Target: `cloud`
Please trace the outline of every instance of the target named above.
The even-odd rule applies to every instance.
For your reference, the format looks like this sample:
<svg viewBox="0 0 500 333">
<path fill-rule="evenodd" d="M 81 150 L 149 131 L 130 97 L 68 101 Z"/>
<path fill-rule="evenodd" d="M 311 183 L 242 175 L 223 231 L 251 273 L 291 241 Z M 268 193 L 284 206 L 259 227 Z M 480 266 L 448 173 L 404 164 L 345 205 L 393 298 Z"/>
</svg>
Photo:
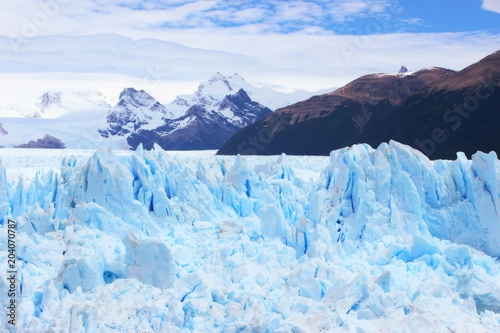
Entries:
<svg viewBox="0 0 500 333">
<path fill-rule="evenodd" d="M 281 0 L 246 0 L 237 2 L 226 0 L 165 1 L 113 0 L 108 1 L 100 0 L 77 1 L 65 0 L 5 0 L 0 3 L 0 34 L 11 36 L 25 36 L 27 30 L 35 30 L 35 35 L 62 34 L 80 34 L 104 32 L 124 33 L 130 30 L 164 29 L 167 33 L 170 28 L 241 27 L 251 25 L 253 30 L 259 27 L 254 24 L 261 24 L 262 32 L 270 31 L 287 33 L 308 29 L 312 26 L 331 31 L 335 30 L 331 23 L 341 23 L 364 17 L 381 17 L 388 14 L 388 10 L 396 5 L 398 0 L 338 0 L 334 1 L 318 0 L 295 0 L 285 2 Z"/>
<path fill-rule="evenodd" d="M 260 25 L 253 33 L 246 26 L 223 29 L 217 27 L 198 29 L 172 29 L 168 38 L 175 43 L 161 41 L 165 34 L 162 30 L 149 32 L 148 36 L 155 39 L 132 39 L 117 35 L 104 35 L 69 37 L 42 37 L 20 42 L 20 52 L 13 51 L 8 38 L 0 38 L 0 68 L 14 72 L 51 72 L 108 73 L 131 76 L 153 82 L 182 80 L 201 81 L 218 71 L 228 74 L 237 72 L 250 82 L 268 86 L 277 85 L 288 91 L 295 89 L 315 90 L 342 85 L 359 76 L 373 72 L 397 72 L 402 64 L 412 70 L 435 66 L 460 69 L 494 51 L 500 43 L 500 35 L 484 33 L 389 34 L 371 35 L 336 35 L 325 31 L 310 33 L 304 31 L 286 34 L 273 32 L 262 34 Z M 133 37 L 145 37 L 143 32 Z"/>
<path fill-rule="evenodd" d="M 395 13 L 396 14 L 401 11 L 398 1 L 386 0 L 339 0 L 331 3 L 328 7 L 333 19 L 338 22 L 342 22 L 351 21 L 357 18 L 361 18 L 370 17 L 374 18 L 391 16 L 392 20 L 396 19 Z"/>
<path fill-rule="evenodd" d="M 251 1 L 237 2 L 225 0 L 219 0 L 212 10 L 203 14 L 210 19 L 214 26 L 242 26 L 265 21 L 265 28 L 272 31 L 288 33 L 308 29 L 312 26 L 331 31 L 335 30 L 332 23 L 342 23 L 365 17 L 379 18 L 394 14 L 399 2 L 395 0 L 338 0 L 334 1 L 316 0 L 307 0 L 281 1 L 277 0 L 265 1 Z M 255 15 L 238 15 L 247 12 Z M 392 20 L 398 19 L 393 15 Z"/>
<path fill-rule="evenodd" d="M 204 12 L 213 8 L 216 2 L 211 0 L 191 1 L 171 1 L 167 2 L 157 1 L 115 0 L 106 1 L 100 0 L 77 1 L 67 0 L 8 0 L 0 2 L 0 34 L 15 37 L 32 37 L 41 35 L 80 34 L 108 32 L 121 33 L 128 30 L 145 30 L 173 26 L 183 27 L 204 26 Z"/>
<path fill-rule="evenodd" d="M 292 2 L 280 3 L 275 4 L 275 15 L 274 20 L 278 22 L 289 22 L 298 21 L 306 23 L 309 23 L 317 19 L 321 20 L 324 13 L 324 8 L 320 4 L 303 1 L 290 1 Z"/>
<path fill-rule="evenodd" d="M 266 1 L 244 0 L 238 2 L 226 0 L 163 1 L 143 0 L 1 0 L 0 5 L 0 34 L 8 36 L 6 47 L 19 48 L 20 54 L 9 55 L 12 63 L 6 63 L 7 54 L 1 51 L 4 71 L 22 60 L 31 71 L 43 70 L 56 65 L 65 65 L 64 71 L 90 72 L 93 65 L 93 71 L 139 76 L 160 64 L 168 68 L 161 80 L 203 80 L 214 71 L 229 73 L 236 71 L 252 82 L 259 82 L 265 85 L 278 85 L 288 89 L 299 88 L 311 90 L 340 85 L 360 75 L 370 72 L 384 72 L 397 71 L 402 64 L 413 70 L 434 65 L 459 69 L 495 50 L 496 45 L 500 45 L 500 35 L 484 33 L 426 34 L 420 33 L 393 33 L 393 26 L 406 26 L 419 23 L 419 19 L 402 15 L 398 0 L 270 0 Z M 84 49 L 78 49 L 78 43 L 65 45 L 55 42 L 51 44 L 52 49 L 29 54 L 38 44 L 37 40 L 22 37 L 40 37 L 50 35 L 86 35 L 112 33 L 128 37 L 127 41 L 112 43 L 102 42 L 102 36 L 89 36 Z M 214 51 L 209 53 L 201 53 L 184 50 L 176 53 L 173 46 L 166 47 L 161 41 L 143 41 L 143 37 L 179 43 L 188 47 Z M 374 31 L 352 31 L 341 34 L 336 30 L 340 27 L 354 27 L 357 19 L 365 23 L 380 23 L 378 30 L 367 24 L 361 25 Z M 495 6 L 495 2 L 486 0 L 482 6 Z M 72 44 L 73 51 L 67 49 Z"/>
<path fill-rule="evenodd" d="M 483 0 L 482 8 L 486 10 L 498 13 L 500 13 L 500 1 L 496 0 Z"/>
</svg>

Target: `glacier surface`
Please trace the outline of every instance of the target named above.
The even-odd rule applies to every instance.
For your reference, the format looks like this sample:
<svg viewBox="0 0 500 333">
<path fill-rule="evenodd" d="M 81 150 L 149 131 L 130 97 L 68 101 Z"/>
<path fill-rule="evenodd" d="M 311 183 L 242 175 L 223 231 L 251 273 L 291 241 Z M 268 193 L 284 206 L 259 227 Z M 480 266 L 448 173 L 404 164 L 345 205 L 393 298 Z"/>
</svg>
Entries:
<svg viewBox="0 0 500 333">
<path fill-rule="evenodd" d="M 7 217 L 17 220 L 18 300 L 16 329 L 2 321 L 0 331 L 39 332 L 425 332 L 500 332 L 500 163 L 495 153 L 477 153 L 469 161 L 462 153 L 453 161 L 430 161 L 421 153 L 393 141 L 375 149 L 363 144 L 331 152 L 330 158 L 283 156 L 262 157 L 174 155 L 157 147 L 151 151 L 138 150 L 124 155 L 102 149 L 89 156 L 65 156 L 58 167 L 37 166 L 41 159 L 32 161 L 33 174 L 17 173 L 11 156 L 0 152 L 0 234 L 7 235 Z M 7 263 L 7 237 L 0 238 L 0 262 Z M 6 309 L 8 298 L 0 297 L 0 306 Z M 0 290 L 7 290 L 7 279 L 1 279 Z"/>
</svg>

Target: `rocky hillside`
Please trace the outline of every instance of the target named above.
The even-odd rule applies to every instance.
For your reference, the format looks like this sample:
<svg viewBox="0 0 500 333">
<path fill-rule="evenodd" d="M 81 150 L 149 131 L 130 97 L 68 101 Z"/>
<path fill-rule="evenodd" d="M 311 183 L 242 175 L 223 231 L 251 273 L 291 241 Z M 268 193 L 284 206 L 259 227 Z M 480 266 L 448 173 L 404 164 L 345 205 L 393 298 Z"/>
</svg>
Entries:
<svg viewBox="0 0 500 333">
<path fill-rule="evenodd" d="M 393 139 L 410 145 L 422 151 L 431 158 L 453 158 L 458 150 L 469 154 L 479 150 L 500 152 L 500 125 L 498 108 L 499 98 L 500 53 L 497 52 L 459 72 L 438 68 L 426 69 L 413 73 L 401 73 L 394 75 L 372 74 L 361 77 L 334 92 L 314 97 L 278 110 L 261 121 L 240 131 L 225 143 L 217 154 L 270 154 L 325 155 L 333 150 L 358 143 L 368 143 L 373 146 Z"/>
</svg>

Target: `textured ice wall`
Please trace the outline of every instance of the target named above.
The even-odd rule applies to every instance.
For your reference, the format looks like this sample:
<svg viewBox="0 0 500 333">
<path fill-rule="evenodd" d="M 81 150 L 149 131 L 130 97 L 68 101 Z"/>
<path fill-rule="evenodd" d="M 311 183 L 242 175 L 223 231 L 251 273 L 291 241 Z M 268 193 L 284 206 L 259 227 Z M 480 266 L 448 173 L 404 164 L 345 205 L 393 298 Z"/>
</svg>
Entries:
<svg viewBox="0 0 500 333">
<path fill-rule="evenodd" d="M 9 203 L 10 197 L 9 192 L 10 188 L 6 177 L 6 172 L 1 160 L 0 158 L 0 224 L 4 224 L 5 220 L 4 221 L 5 217 L 6 216 L 10 209 Z"/>
<path fill-rule="evenodd" d="M 311 197 L 316 209 L 310 210 L 310 216 L 315 224 L 322 224 L 330 230 L 330 234 L 351 244 L 362 241 L 365 236 L 372 240 L 391 233 L 403 238 L 408 235 L 433 236 L 459 243 L 470 245 L 495 257 L 500 257 L 500 164 L 494 151 L 488 154 L 477 152 L 469 162 L 460 152 L 456 161 L 430 161 L 421 153 L 408 147 L 391 141 L 389 145 L 383 144 L 375 150 L 368 146 L 358 146 L 331 152 L 330 164 L 324 173 L 317 190 Z"/>
<path fill-rule="evenodd" d="M 0 213 L 12 216 L 18 221 L 18 256 L 21 267 L 20 328 L 25 332 L 56 331 L 120 332 L 281 331 L 309 332 L 342 330 L 357 332 L 382 331 L 390 327 L 395 331 L 488 331 L 500 329 L 500 266 L 494 258 L 500 255 L 499 236 L 500 164 L 495 154 L 476 153 L 471 161 L 460 155 L 456 161 L 429 161 L 425 156 L 406 146 L 393 142 L 373 149 L 363 144 L 333 152 L 320 178 L 309 182 L 300 181 L 286 156 L 268 158 L 251 165 L 243 156 L 234 159 L 219 157 L 182 163 L 158 148 L 150 152 L 139 150 L 130 157 L 120 157 L 107 150 L 98 151 L 87 161 L 70 158 L 64 159 L 61 169 L 38 174 L 32 182 L 6 179 L 4 168 L 0 167 Z"/>
</svg>

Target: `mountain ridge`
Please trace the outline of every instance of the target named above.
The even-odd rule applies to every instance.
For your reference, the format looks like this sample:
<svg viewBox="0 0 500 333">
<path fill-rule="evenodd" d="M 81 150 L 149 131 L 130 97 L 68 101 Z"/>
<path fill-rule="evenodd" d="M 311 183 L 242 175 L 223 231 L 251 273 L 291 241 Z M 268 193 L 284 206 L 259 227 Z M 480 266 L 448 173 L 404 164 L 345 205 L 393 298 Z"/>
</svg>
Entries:
<svg viewBox="0 0 500 333">
<path fill-rule="evenodd" d="M 437 67 L 408 74 L 387 75 L 383 74 L 371 74 L 363 76 L 328 94 L 313 97 L 309 99 L 280 109 L 266 118 L 237 133 L 223 145 L 218 154 L 268 154 L 327 155 L 332 150 L 358 143 L 366 143 L 377 147 L 380 143 L 395 140 L 424 151 L 431 158 L 452 158 L 457 151 L 464 150 L 469 157 L 476 150 L 493 150 L 500 152 L 499 139 L 494 139 L 498 113 L 494 111 L 494 105 L 498 98 L 498 83 L 500 79 L 500 52 L 496 52 L 457 72 Z M 475 101 L 475 94 L 486 85 L 490 96 L 476 107 L 489 110 L 488 116 L 480 117 L 470 117 L 471 121 L 458 132 L 451 130 L 453 136 L 459 135 L 465 140 L 470 136 L 476 144 L 459 144 L 459 136 L 451 140 L 436 137 L 441 130 L 450 133 L 450 123 L 456 127 L 462 125 L 469 116 L 463 116 L 459 119 L 454 110 L 448 111 L 453 106 Z M 491 141 L 477 139 L 482 134 Z M 412 114 L 411 110 L 419 109 L 419 115 Z M 432 142 L 441 140 L 448 141 L 447 144 Z M 260 135 L 261 139 L 256 144 L 254 139 Z M 408 81 L 416 77 L 421 79 L 414 82 Z M 434 110 L 434 115 L 425 110 Z"/>
<path fill-rule="evenodd" d="M 184 116 L 174 119 L 167 119 L 163 125 L 151 130 L 147 130 L 141 129 L 130 135 L 126 140 L 133 150 L 141 143 L 145 149 L 152 149 L 155 143 L 161 147 L 176 150 L 195 150 L 216 149 L 222 145 L 228 138 L 238 130 L 248 125 L 272 112 L 271 110 L 252 100 L 244 90 L 240 89 L 236 94 L 225 96 L 217 108 L 208 108 L 204 105 L 194 105 L 189 108 Z"/>
<path fill-rule="evenodd" d="M 494 151 L 500 155 L 500 114 L 497 109 L 500 104 L 500 52 L 495 52 L 440 82 L 431 85 L 427 91 L 412 96 L 406 103 L 399 106 L 394 110 L 394 116 L 389 124 L 386 118 L 381 120 L 378 129 L 376 125 L 369 131 L 363 134 L 359 139 L 374 145 L 392 139 L 411 145 L 425 153 L 430 158 L 454 159 L 458 151 L 463 151 L 468 157 L 479 150 L 487 152 Z"/>
<path fill-rule="evenodd" d="M 163 105 L 143 90 L 138 91 L 132 88 L 126 88 L 121 92 L 119 101 L 116 106 L 111 109 L 107 117 L 108 128 L 98 130 L 103 137 L 121 136 L 133 150 L 141 143 L 145 149 L 152 149 L 155 143 L 165 149 L 187 150 L 204 149 L 217 149 L 233 134 L 238 130 L 269 114 L 272 110 L 251 99 L 248 92 L 241 87 L 247 88 L 252 95 L 265 96 L 272 99 L 268 94 L 277 95 L 281 93 L 268 92 L 252 86 L 236 73 L 231 76 L 227 77 L 218 72 L 200 84 L 194 94 L 178 96 L 171 104 Z"/>
<path fill-rule="evenodd" d="M 135 88 L 131 85 L 116 93 L 119 98 L 113 102 L 114 106 L 107 104 L 111 100 L 98 91 L 76 90 L 55 90 L 49 89 L 34 98 L 21 100 L 24 104 L 20 104 L 5 114 L 12 117 L 0 117 L 0 121 L 8 134 L 2 135 L 1 146 L 11 147 L 23 144 L 30 140 L 36 141 L 48 134 L 62 140 L 67 148 L 93 148 L 108 146 L 114 149 L 131 149 L 127 137 L 139 130 L 155 131 L 158 135 L 161 125 L 165 129 L 176 130 L 175 125 L 183 127 L 195 116 L 200 116 L 203 112 L 194 108 L 189 113 L 190 117 L 184 117 L 189 109 L 197 105 L 208 112 L 220 112 L 220 122 L 229 128 L 229 132 L 220 128 L 216 131 L 225 134 L 215 141 L 218 146 L 214 146 L 208 133 L 203 134 L 211 149 L 218 149 L 227 138 L 240 128 L 260 118 L 249 114 L 245 115 L 238 111 L 229 100 L 223 103 L 226 96 L 237 95 L 232 101 L 241 106 L 248 112 L 270 112 L 275 107 L 285 105 L 315 94 L 310 92 L 283 93 L 266 88 L 256 87 L 246 81 L 237 73 L 227 76 L 218 72 L 199 84 L 197 89 L 191 94 L 180 95 L 170 103 L 161 103 L 146 91 L 140 88 Z M 130 141 L 135 148 L 140 136 L 136 134 Z M 197 123 L 201 126 L 206 126 L 209 116 Z M 246 96 L 239 95 L 239 102 L 237 96 L 242 88 Z M 3 110 L 9 109 L 10 105 L 0 105 Z M 261 106 L 257 108 L 251 102 L 258 102 Z M 261 102 L 271 102 L 271 107 Z M 23 118 L 37 116 L 39 118 Z M 251 101 L 244 102 L 248 97 Z M 25 133 L 30 133 L 28 138 Z"/>
</svg>

